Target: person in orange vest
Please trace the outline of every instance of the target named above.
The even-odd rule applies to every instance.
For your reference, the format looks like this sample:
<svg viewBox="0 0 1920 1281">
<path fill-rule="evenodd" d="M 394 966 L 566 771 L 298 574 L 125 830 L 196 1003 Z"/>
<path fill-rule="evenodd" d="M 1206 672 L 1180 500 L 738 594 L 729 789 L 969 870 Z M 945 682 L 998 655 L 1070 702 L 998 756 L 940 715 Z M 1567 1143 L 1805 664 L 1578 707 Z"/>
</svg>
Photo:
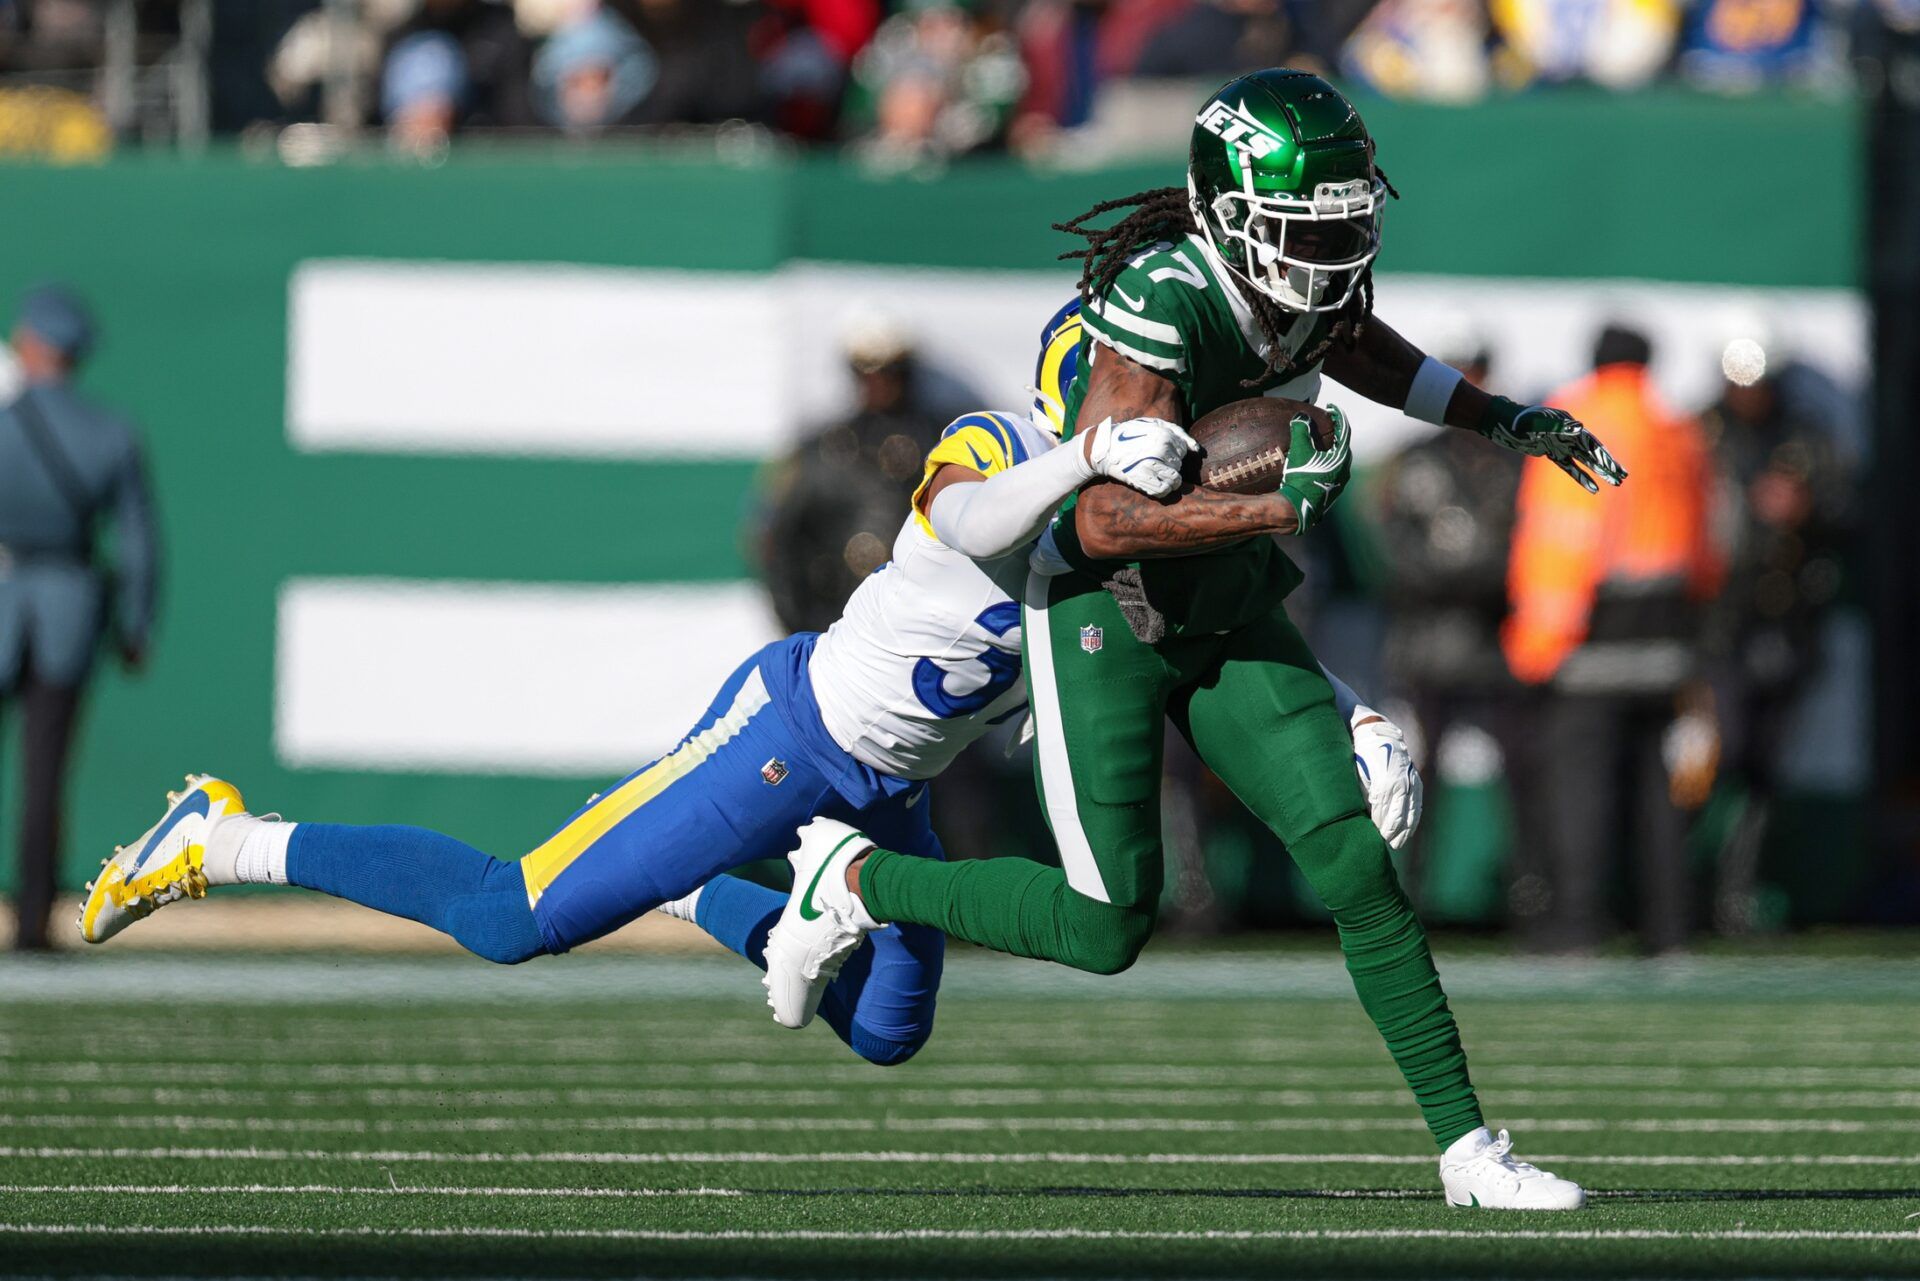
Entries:
<svg viewBox="0 0 1920 1281">
<path fill-rule="evenodd" d="M 1641 942 L 1656 954 L 1685 946 L 1693 913 L 1684 850 L 1687 806 L 1704 800 L 1717 748 L 1708 711 L 1698 704 L 1702 607 L 1716 593 L 1723 569 L 1709 529 L 1713 483 L 1709 453 L 1698 424 L 1663 405 L 1649 378 L 1650 340 L 1637 330 L 1610 324 L 1597 339 L 1593 372 L 1549 399 L 1603 435 L 1636 484 L 1601 498 L 1567 486 L 1547 460 L 1530 458 L 1523 469 L 1508 575 L 1510 610 L 1501 633 L 1502 650 L 1516 678 L 1543 691 L 1538 730 L 1543 759 L 1557 763 L 1544 785 L 1541 831 L 1547 903 L 1530 944 L 1552 951 L 1585 951 L 1611 934 L 1608 891 L 1614 858 L 1623 847 L 1632 850 Z"/>
</svg>

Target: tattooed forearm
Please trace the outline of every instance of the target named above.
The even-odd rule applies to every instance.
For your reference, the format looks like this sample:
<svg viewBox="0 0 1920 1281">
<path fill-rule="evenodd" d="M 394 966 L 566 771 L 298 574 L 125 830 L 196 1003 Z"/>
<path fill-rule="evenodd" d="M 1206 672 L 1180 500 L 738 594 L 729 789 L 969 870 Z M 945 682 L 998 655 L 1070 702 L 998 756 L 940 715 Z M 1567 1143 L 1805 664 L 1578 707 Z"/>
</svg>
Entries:
<svg viewBox="0 0 1920 1281">
<path fill-rule="evenodd" d="M 1126 486 L 1105 481 L 1085 489 L 1076 508 L 1076 530 L 1085 553 L 1099 559 L 1145 559 L 1182 556 L 1226 546 L 1261 534 L 1292 534 L 1297 527 L 1297 515 L 1288 501 L 1276 494 L 1249 496 L 1216 493 L 1189 485 L 1171 500 L 1156 500 Z"/>
<path fill-rule="evenodd" d="M 1276 494 L 1256 496 L 1227 495 L 1187 486 L 1171 499 L 1157 500 L 1116 482 L 1099 482 L 1083 490 L 1076 508 L 1076 530 L 1085 553 L 1098 559 L 1140 559 L 1182 556 L 1225 546 L 1262 534 L 1295 532 L 1299 520 L 1290 503 Z M 1116 422 L 1143 415 L 1185 422 L 1180 393 L 1172 381 L 1109 348 L 1098 349 L 1092 366 L 1089 391 L 1076 420 L 1083 430 L 1111 417 Z"/>
<path fill-rule="evenodd" d="M 1166 377 L 1132 361 L 1109 348 L 1101 348 L 1096 352 L 1090 376 L 1089 391 L 1077 415 L 1077 428 L 1083 431 L 1109 418 L 1118 423 L 1137 417 L 1155 417 L 1177 422 L 1185 422 L 1178 390 Z"/>
</svg>

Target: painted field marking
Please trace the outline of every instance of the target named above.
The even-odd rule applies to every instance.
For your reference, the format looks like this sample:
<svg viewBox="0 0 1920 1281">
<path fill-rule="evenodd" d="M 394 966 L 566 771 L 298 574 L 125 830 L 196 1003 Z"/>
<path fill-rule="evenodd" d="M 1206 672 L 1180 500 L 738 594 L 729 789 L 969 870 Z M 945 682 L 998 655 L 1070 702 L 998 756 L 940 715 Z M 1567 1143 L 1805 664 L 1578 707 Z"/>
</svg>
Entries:
<svg viewBox="0 0 1920 1281">
<path fill-rule="evenodd" d="M 0 1184 L 0 1194 L 71 1195 L 75 1194 L 180 1195 L 328 1195 L 543 1197 L 599 1199 L 619 1199 L 692 1197 L 740 1197 L 748 1194 L 744 1190 L 706 1187 L 686 1188 L 549 1188 L 518 1186 L 404 1186 L 303 1184 L 299 1185 L 241 1184 L 221 1185 L 155 1184 L 108 1184 L 94 1185 Z"/>
<path fill-rule="evenodd" d="M 107 1129 L 265 1133 L 468 1133 L 528 1131 L 591 1132 L 832 1132 L 881 1130 L 904 1133 L 1057 1131 L 1134 1133 L 1335 1132 L 1426 1133 L 1419 1117 L 1379 1118 L 1267 1117 L 1247 1119 L 1047 1116 L 998 1118 L 970 1116 L 887 1117 L 747 1116 L 695 1117 L 636 1116 L 407 1118 L 212 1117 L 196 1114 L 103 1117 L 93 1114 L 0 1114 L 0 1125 L 61 1130 Z M 1582 1133 L 1831 1134 L 1920 1133 L 1920 1119 L 1704 1118 L 1638 1119 L 1506 1118 L 1507 1126 L 1521 1132 Z"/>
<path fill-rule="evenodd" d="M 1491 1005 L 1482 1036 L 1508 1029 L 1530 1050 L 1550 1051 L 1563 1033 L 1572 1038 L 1560 1051 L 1608 1058 L 1615 1028 L 1656 1056 L 1766 1053 L 1772 1061 L 1791 1054 L 1814 1066 L 1863 1060 L 1879 1051 L 1837 1035 L 1782 1045 L 1764 1034 L 1745 1009 L 1794 996 L 1862 1001 L 1860 1033 L 1868 1038 L 1892 1029 L 1913 989 L 1911 960 L 1755 964 L 1744 957 L 1652 966 L 1625 960 L 1563 966 L 1463 956 L 1442 963 L 1449 990 L 1457 1000 L 1523 1000 L 1531 1009 L 1550 999 L 1589 997 L 1598 990 L 1624 1000 L 1647 997 L 1637 1020 L 1611 1017 L 1602 1005 L 1585 1034 L 1559 1019 L 1548 1033 Z M 591 1008 L 611 985 L 630 989 L 629 1009 L 688 1007 L 706 1000 L 732 1000 L 743 1012 L 742 967 L 731 958 L 580 958 L 508 971 L 454 960 L 319 962 L 303 958 L 249 960 L 249 983 L 233 983 L 226 967 L 131 955 L 88 960 L 87 966 L 0 961 L 0 1001 L 70 1010 L 76 1004 L 127 1005 L 121 993 L 159 982 L 179 999 L 224 1007 L 278 1007 L 295 1000 L 357 1011 L 404 1002 L 410 1012 L 434 1000 L 492 999 Z M 1322 1000 L 1339 1002 L 1338 1028 L 1355 1018 L 1351 981 L 1331 945 L 1312 956 L 1204 957 L 1150 956 L 1120 980 L 1077 975 L 1004 958 L 955 960 L 942 987 L 957 999 L 1004 998 L 1009 1021 L 1042 1025 L 1058 1020 L 1021 1017 L 1020 1001 L 1097 999 L 1117 1022 L 1164 1011 L 1176 1001 L 1183 1012 L 1204 1000 L 1270 999 L 1276 991 L 1303 1005 Z M 1712 1023 L 1700 1023 L 1701 997 L 1741 1004 L 1726 1015 L 1748 1040 L 1730 1040 Z M 1655 1044 L 1656 1033 L 1670 1026 L 1687 1048 Z M 1836 1030 L 1839 1021 L 1822 1017 L 1808 1026 Z M 1916 1047 L 1910 1026 L 1900 1038 L 1904 1051 Z M 558 1018 L 540 1023 L 564 1034 L 567 1024 Z M 644 971 L 650 982 L 634 987 L 631 976 Z"/>
<path fill-rule="evenodd" d="M 323 1161 L 449 1164 L 580 1164 L 584 1165 L 799 1164 L 1085 1165 L 1142 1166 L 1433 1165 L 1433 1154 L 1335 1153 L 1247 1153 L 945 1152 L 880 1150 L 829 1152 L 732 1151 L 728 1152 L 616 1152 L 562 1151 L 532 1152 L 442 1152 L 422 1150 L 362 1150 L 154 1147 L 0 1147 L 0 1159 L 78 1159 Z M 1535 1162 L 1630 1166 L 1920 1166 L 1920 1155 L 1843 1154 L 1717 1155 L 1650 1154 L 1538 1155 Z"/>
<path fill-rule="evenodd" d="M 653 1089 L 570 1087 L 453 1090 L 424 1085 L 327 1086 L 278 1090 L 174 1085 L 135 1086 L 82 1084 L 59 1086 L 0 1086 L 0 1104 L 164 1105 L 305 1108 L 416 1106 L 446 1104 L 485 1108 L 618 1107 L 677 1108 L 770 1105 L 924 1106 L 962 1109 L 1061 1105 L 1405 1108 L 1408 1097 L 1403 1087 L 1355 1090 L 1226 1087 L 1188 1090 L 1112 1086 L 1047 1088 L 1019 1086 L 954 1089 L 877 1085 L 798 1090 L 680 1087 Z M 1621 1090 L 1618 1102 L 1636 1108 L 1765 1108 L 1790 1111 L 1845 1110 L 1920 1111 L 1920 1090 L 1738 1091 Z M 1602 1090 L 1571 1087 L 1542 1090 L 1492 1088 L 1484 1091 L 1500 1107 L 1591 1107 Z"/>
<path fill-rule="evenodd" d="M 0 1080 L 116 1085 L 130 1070 L 157 1076 L 188 1075 L 203 1084 L 299 1083 L 321 1085 L 437 1086 L 506 1083 L 521 1077 L 550 1082 L 559 1071 L 572 1084 L 697 1081 L 776 1083 L 791 1079 L 796 1068 L 752 1063 L 714 1064 L 690 1061 L 660 1064 L 598 1063 L 488 1066 L 484 1064 L 326 1062 L 237 1064 L 194 1059 L 0 1060 Z M 1775 1087 L 1834 1085 L 1892 1090 L 1920 1087 L 1920 1069 L 1876 1067 L 1832 1068 L 1714 1068 L 1506 1065 L 1475 1061 L 1476 1075 L 1493 1088 L 1515 1085 L 1560 1085 L 1583 1094 L 1597 1088 L 1706 1084 Z M 1394 1067 L 1381 1058 L 1363 1062 L 1293 1066 L 1269 1063 L 1245 1067 L 1079 1063 L 1039 1066 L 933 1064 L 916 1068 L 915 1080 L 1008 1084 L 1044 1083 L 1067 1075 L 1115 1084 L 1169 1081 L 1183 1084 L 1297 1082 L 1312 1080 L 1352 1081 L 1356 1076 L 1392 1079 Z M 810 1080 L 873 1087 L 871 1069 L 850 1062 L 808 1069 Z"/>
<path fill-rule="evenodd" d="M 816 1241 L 867 1242 L 930 1241 L 973 1242 L 1012 1241 L 1236 1241 L 1475 1240 L 1610 1241 L 1657 1240 L 1684 1241 L 1920 1241 L 1920 1231 L 1824 1230 L 1796 1229 L 1769 1230 L 1549 1229 L 1488 1230 L 1446 1229 L 1305 1229 L 1164 1231 L 1077 1229 L 904 1229 L 890 1230 L 746 1229 L 714 1230 L 453 1228 L 299 1227 L 268 1225 L 181 1226 L 177 1225 L 29 1224 L 0 1222 L 0 1234 L 119 1236 L 133 1235 L 333 1238 L 437 1238 L 563 1240 L 585 1239 L 666 1242 Z"/>
</svg>

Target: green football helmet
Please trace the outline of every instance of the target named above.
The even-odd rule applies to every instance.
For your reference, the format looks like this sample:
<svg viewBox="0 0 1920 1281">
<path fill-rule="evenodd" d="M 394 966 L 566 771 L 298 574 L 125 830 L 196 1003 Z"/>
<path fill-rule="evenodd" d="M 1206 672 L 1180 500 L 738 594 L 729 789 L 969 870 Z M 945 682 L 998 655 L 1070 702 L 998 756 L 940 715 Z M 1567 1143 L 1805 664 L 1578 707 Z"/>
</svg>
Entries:
<svg viewBox="0 0 1920 1281">
<path fill-rule="evenodd" d="M 1293 312 L 1336 312 L 1351 299 L 1377 253 L 1386 188 L 1373 167 L 1374 144 L 1353 105 L 1324 79 L 1302 71 L 1280 68 L 1248 74 L 1225 85 L 1197 113 L 1190 149 L 1188 184 L 1193 213 L 1207 241 L 1241 282 Z"/>
</svg>

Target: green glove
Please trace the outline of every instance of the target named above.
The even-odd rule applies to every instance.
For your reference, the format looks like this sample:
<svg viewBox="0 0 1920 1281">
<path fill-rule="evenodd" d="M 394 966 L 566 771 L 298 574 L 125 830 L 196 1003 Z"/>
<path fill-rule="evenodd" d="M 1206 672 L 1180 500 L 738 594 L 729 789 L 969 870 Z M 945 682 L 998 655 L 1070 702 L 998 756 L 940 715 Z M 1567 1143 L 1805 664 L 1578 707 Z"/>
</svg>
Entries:
<svg viewBox="0 0 1920 1281">
<path fill-rule="evenodd" d="M 1328 405 L 1327 412 L 1335 427 L 1333 441 L 1323 449 L 1314 442 L 1309 419 L 1303 414 L 1292 419 L 1286 470 L 1278 492 L 1290 501 L 1298 516 L 1297 533 L 1303 533 L 1319 522 L 1338 499 L 1348 482 L 1351 470 L 1350 430 L 1343 411 Z"/>
<path fill-rule="evenodd" d="M 1522 406 L 1504 397 L 1494 396 L 1474 429 L 1494 443 L 1526 455 L 1547 458 L 1591 493 L 1598 493 L 1598 486 L 1589 470 L 1610 485 L 1617 486 L 1628 476 L 1626 471 L 1595 436 L 1566 411 L 1543 406 Z"/>
</svg>

